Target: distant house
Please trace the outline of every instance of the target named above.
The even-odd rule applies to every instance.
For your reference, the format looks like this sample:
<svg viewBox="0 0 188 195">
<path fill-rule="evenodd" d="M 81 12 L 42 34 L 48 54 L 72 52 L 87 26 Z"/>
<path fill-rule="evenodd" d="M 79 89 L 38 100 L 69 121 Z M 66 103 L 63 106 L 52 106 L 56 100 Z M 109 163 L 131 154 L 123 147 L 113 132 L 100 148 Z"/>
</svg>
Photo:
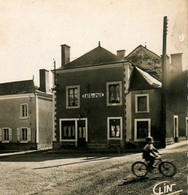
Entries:
<svg viewBox="0 0 188 195">
<path fill-rule="evenodd" d="M 147 72 L 151 75 L 155 77 L 156 78 L 161 80 L 162 76 L 161 58 L 160 56 L 159 56 L 155 53 L 150 50 L 145 46 L 140 45 L 137 47 L 130 53 L 125 57 L 125 59 L 131 62 L 138 67 Z"/>
<path fill-rule="evenodd" d="M 125 50 L 119 50 L 116 55 L 105 49 L 99 45 L 99 46 L 80 57 L 70 62 L 70 47 L 66 45 L 61 45 L 62 49 L 61 53 L 62 59 L 62 63 L 60 68 L 54 70 L 56 85 L 54 89 L 55 108 L 54 147 L 72 147 L 103 148 L 130 148 L 141 147 L 145 142 L 145 137 L 152 135 L 156 142 L 160 145 L 162 141 L 161 137 L 163 132 L 161 126 L 161 82 L 148 73 L 124 58 Z M 168 139 L 165 141 L 175 140 L 174 131 L 167 128 L 167 134 Z M 181 134 L 182 139 L 185 138 L 185 124 Z M 172 117 L 167 124 L 175 122 Z"/>
<path fill-rule="evenodd" d="M 49 90 L 48 76 L 49 72 L 43 69 L 40 72 L 40 88 L 36 87 L 33 80 L 17 81 L 18 82 L 1 83 L 0 86 L 0 150 L 18 150 L 37 149 L 52 148 L 52 95 Z"/>
<path fill-rule="evenodd" d="M 178 53 L 174 54 L 170 55 L 171 62 L 170 64 L 168 59 L 167 68 L 167 89 L 166 96 L 167 94 L 166 101 L 166 113 L 167 111 L 166 126 L 167 131 L 166 134 L 166 138 L 168 143 L 173 143 L 175 138 L 175 142 L 177 142 L 180 140 L 185 139 L 185 136 L 188 136 L 188 111 L 187 113 L 188 103 L 187 98 L 188 90 L 187 86 L 188 80 L 188 76 L 187 71 L 183 71 L 182 57 L 183 53 Z"/>
</svg>

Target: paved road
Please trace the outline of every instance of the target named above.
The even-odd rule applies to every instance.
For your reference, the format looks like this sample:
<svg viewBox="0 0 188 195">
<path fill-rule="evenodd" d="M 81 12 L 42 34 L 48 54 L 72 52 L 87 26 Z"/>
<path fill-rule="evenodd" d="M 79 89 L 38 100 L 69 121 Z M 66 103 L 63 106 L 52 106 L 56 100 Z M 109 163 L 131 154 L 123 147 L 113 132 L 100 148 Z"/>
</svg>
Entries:
<svg viewBox="0 0 188 195">
<path fill-rule="evenodd" d="M 187 169 L 186 165 L 188 146 L 184 144 L 178 144 L 171 146 L 164 150 L 161 150 L 163 157 L 173 161 L 176 165 L 178 169 L 178 173 L 172 178 L 165 178 L 157 172 L 153 174 L 149 174 L 147 179 L 139 179 L 133 176 L 130 170 L 131 164 L 135 161 L 141 159 L 141 154 L 137 154 L 118 156 L 110 155 L 106 156 L 96 155 L 84 156 L 76 155 L 73 157 L 68 155 L 45 153 L 33 153 L 0 157 L 0 167 L 1 165 L 0 174 L 0 194 L 37 194 L 39 195 L 44 194 L 48 195 L 49 194 L 78 194 L 82 195 L 87 194 L 133 194 L 137 195 L 142 194 L 152 194 L 153 188 L 157 183 L 164 181 L 169 181 L 169 184 L 174 184 L 173 191 L 182 190 L 184 195 L 187 185 Z"/>
</svg>

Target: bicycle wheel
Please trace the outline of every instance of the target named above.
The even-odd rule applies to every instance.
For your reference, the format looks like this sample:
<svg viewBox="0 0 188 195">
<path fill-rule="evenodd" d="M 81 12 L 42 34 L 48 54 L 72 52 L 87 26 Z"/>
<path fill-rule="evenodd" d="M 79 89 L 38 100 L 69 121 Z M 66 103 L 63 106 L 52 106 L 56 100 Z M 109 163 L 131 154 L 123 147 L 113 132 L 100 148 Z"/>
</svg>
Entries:
<svg viewBox="0 0 188 195">
<path fill-rule="evenodd" d="M 140 161 L 136 161 L 138 162 L 133 163 L 132 167 L 132 171 L 135 176 L 140 177 L 145 177 L 147 174 L 148 173 L 147 166 L 144 162 Z"/>
<path fill-rule="evenodd" d="M 175 175 L 176 173 L 176 168 L 174 164 L 170 162 L 166 161 L 162 161 L 164 162 L 161 162 L 159 166 L 159 170 L 161 174 L 167 177 L 171 177 Z"/>
</svg>

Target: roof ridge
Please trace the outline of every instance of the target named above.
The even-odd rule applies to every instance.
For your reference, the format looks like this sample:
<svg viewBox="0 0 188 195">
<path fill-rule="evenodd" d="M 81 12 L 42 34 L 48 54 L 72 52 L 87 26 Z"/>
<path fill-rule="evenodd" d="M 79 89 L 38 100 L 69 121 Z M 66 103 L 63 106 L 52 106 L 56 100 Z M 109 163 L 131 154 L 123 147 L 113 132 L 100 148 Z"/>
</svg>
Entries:
<svg viewBox="0 0 188 195">
<path fill-rule="evenodd" d="M 141 47 L 145 49 L 153 54 L 159 58 L 162 58 L 160 56 L 152 51 L 146 47 L 145 47 L 141 44 L 138 46 L 125 57 L 126 58 L 130 56 L 137 48 Z"/>
<path fill-rule="evenodd" d="M 29 81 L 33 81 L 33 83 L 35 82 L 31 79 L 28 80 L 24 80 L 16 81 L 12 81 L 8 82 L 0 83 L 0 85 L 4 84 L 8 84 L 11 83 L 9 84 L 13 83 L 24 82 Z"/>
</svg>

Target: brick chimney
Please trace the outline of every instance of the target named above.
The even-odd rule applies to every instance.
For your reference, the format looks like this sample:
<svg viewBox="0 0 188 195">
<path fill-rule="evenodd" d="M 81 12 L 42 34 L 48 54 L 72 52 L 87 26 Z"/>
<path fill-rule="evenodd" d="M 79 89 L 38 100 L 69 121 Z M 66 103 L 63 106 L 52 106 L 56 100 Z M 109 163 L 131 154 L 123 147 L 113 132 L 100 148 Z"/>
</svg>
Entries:
<svg viewBox="0 0 188 195">
<path fill-rule="evenodd" d="M 122 61 L 124 59 L 125 55 L 125 50 L 117 50 L 117 57 L 119 57 Z"/>
<path fill-rule="evenodd" d="M 65 67 L 66 64 L 70 62 L 70 46 L 69 46 L 65 44 L 64 44 L 62 45 L 61 46 L 61 67 Z"/>
<path fill-rule="evenodd" d="M 40 90 L 44 92 L 49 92 L 49 71 L 44 69 L 40 69 L 39 72 L 40 70 Z"/>
</svg>

